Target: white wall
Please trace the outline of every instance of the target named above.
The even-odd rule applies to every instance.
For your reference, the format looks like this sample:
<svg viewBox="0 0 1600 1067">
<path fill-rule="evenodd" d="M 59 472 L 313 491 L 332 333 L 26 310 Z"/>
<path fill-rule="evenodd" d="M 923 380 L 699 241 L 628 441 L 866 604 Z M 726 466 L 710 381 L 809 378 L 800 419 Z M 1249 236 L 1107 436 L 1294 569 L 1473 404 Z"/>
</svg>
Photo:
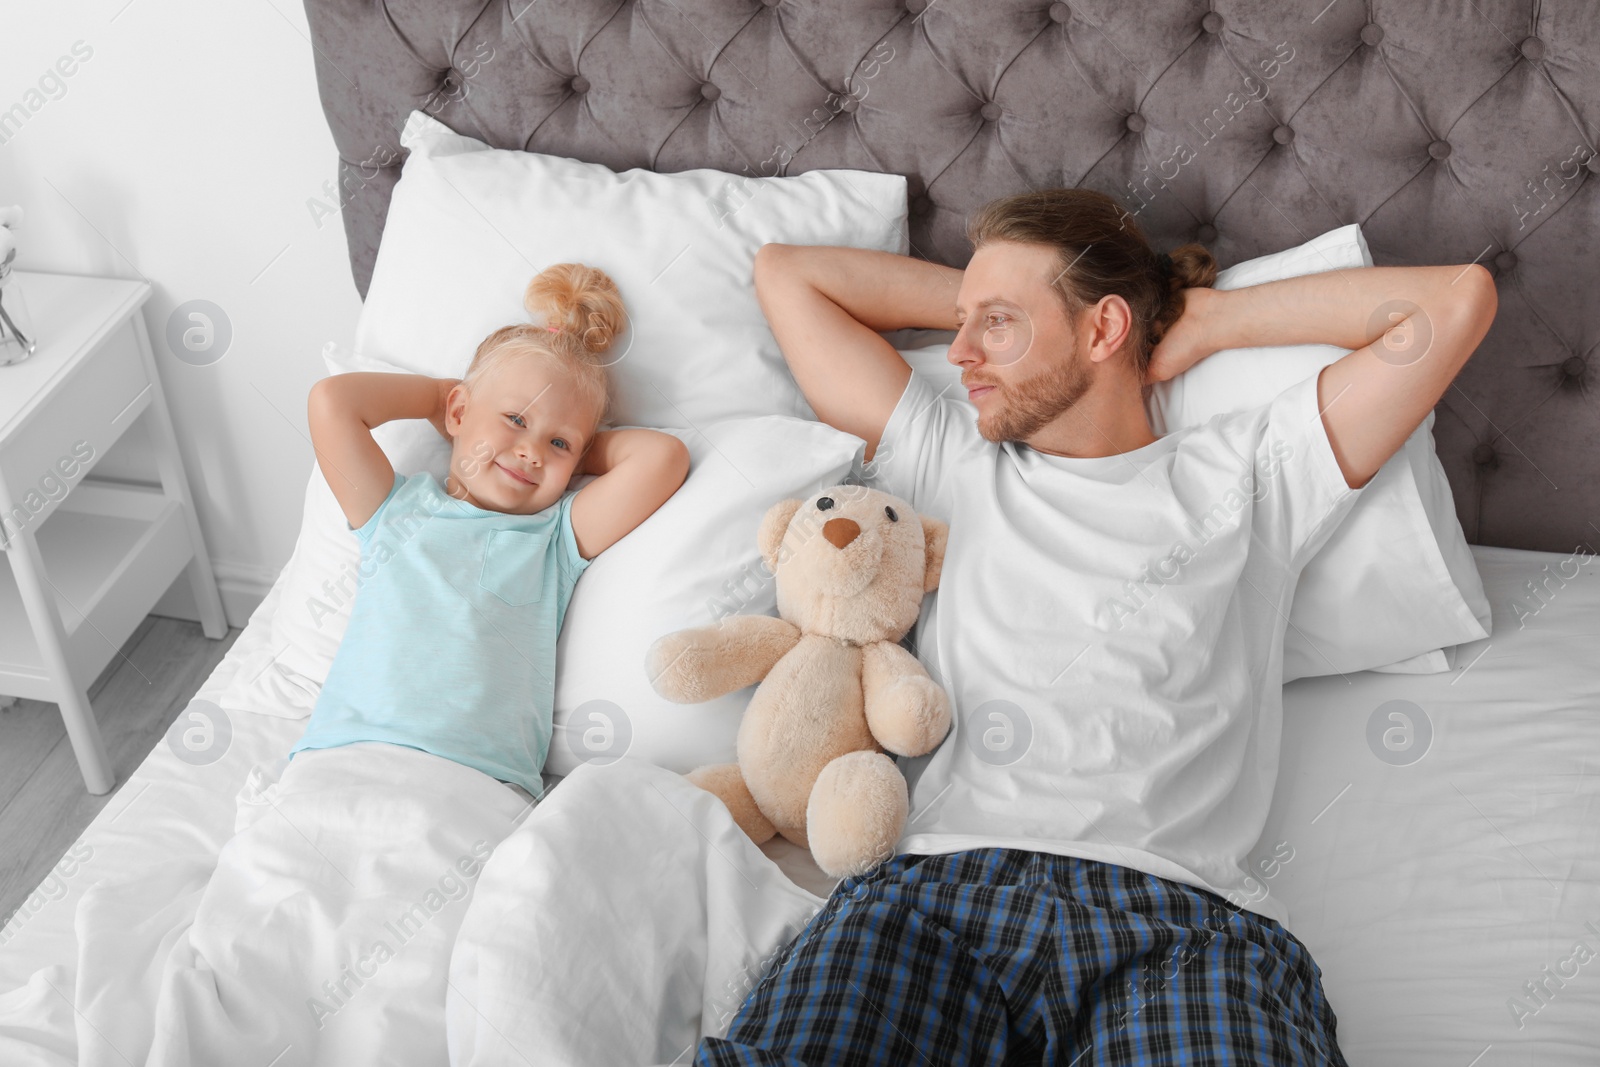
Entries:
<svg viewBox="0 0 1600 1067">
<path fill-rule="evenodd" d="M 101 0 L 63 4 L 0 0 L 0 111 L 36 105 L 19 127 L 0 126 L 0 204 L 21 203 L 28 212 L 17 263 L 23 269 L 147 278 L 154 288 L 144 313 L 206 537 L 233 624 L 241 626 L 292 552 L 313 455 L 306 434 L 305 399 L 312 382 L 323 375 L 320 348 L 328 340 L 350 345 L 359 308 L 338 214 L 324 217 L 320 229 L 307 205 L 336 174 L 336 151 L 320 108 L 304 11 L 294 0 Z M 222 360 L 201 368 L 178 361 L 165 346 L 166 320 L 176 305 L 193 298 L 213 301 L 229 316 L 234 338 Z M 96 469 L 96 475 L 154 480 L 142 426 L 136 426 Z M 77 42 L 93 53 L 57 84 L 50 75 Z M 182 615 L 186 600 L 182 579 L 158 610 Z"/>
</svg>

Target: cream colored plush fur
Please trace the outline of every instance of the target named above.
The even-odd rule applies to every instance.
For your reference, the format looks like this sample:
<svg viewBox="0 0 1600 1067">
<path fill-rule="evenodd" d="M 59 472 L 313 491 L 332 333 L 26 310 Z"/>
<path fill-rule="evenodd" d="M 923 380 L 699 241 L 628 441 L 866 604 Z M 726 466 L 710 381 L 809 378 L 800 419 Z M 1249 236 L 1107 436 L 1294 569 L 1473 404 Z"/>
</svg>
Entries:
<svg viewBox="0 0 1600 1067">
<path fill-rule="evenodd" d="M 710 627 L 680 631 L 657 640 L 648 652 L 647 671 L 660 695 L 681 704 L 704 701 L 759 682 L 742 721 L 737 740 L 738 763 L 697 768 L 689 778 L 723 799 L 736 821 L 759 844 L 776 833 L 811 850 L 818 865 L 835 878 L 865 872 L 891 856 L 907 816 L 907 784 L 887 752 L 914 757 L 935 749 L 950 729 L 950 707 L 946 693 L 899 643 L 919 616 L 923 596 L 938 586 L 948 529 L 945 522 L 917 515 L 902 499 L 859 485 L 839 485 L 802 500 L 783 500 L 767 512 L 758 534 L 760 551 L 775 579 L 779 617 L 733 615 Z"/>
</svg>

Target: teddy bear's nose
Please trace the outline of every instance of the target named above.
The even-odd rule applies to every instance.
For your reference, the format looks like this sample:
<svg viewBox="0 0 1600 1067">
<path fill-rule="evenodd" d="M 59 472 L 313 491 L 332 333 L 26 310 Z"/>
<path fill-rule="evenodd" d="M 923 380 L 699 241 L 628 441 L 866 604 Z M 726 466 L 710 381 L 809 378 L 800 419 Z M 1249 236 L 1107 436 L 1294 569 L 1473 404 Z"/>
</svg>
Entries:
<svg viewBox="0 0 1600 1067">
<path fill-rule="evenodd" d="M 824 537 L 837 548 L 842 549 L 849 545 L 860 534 L 860 527 L 856 522 L 850 519 L 841 517 L 832 519 L 825 523 L 822 529 Z"/>
</svg>

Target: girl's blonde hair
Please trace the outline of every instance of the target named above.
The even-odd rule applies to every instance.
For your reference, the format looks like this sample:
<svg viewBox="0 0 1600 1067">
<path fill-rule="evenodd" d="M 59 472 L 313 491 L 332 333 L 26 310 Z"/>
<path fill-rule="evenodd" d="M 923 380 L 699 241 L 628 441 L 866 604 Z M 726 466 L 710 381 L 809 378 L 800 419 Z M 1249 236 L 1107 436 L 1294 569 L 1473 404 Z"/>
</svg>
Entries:
<svg viewBox="0 0 1600 1067">
<path fill-rule="evenodd" d="M 468 390 L 489 371 L 514 355 L 529 355 L 548 360 L 573 372 L 581 386 L 597 406 L 596 426 L 604 424 L 612 400 L 604 355 L 626 326 L 626 311 L 617 285 L 603 270 L 577 263 L 559 263 L 542 270 L 530 281 L 524 295 L 524 307 L 538 322 L 509 325 L 494 331 L 480 343 L 462 379 Z"/>
</svg>

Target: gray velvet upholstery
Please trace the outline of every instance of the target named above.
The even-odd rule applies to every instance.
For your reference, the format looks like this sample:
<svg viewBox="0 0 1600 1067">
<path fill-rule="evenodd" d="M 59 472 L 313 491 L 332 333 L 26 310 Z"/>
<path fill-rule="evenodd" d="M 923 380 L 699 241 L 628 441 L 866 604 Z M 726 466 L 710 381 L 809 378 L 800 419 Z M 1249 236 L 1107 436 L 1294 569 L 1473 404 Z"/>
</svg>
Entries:
<svg viewBox="0 0 1600 1067">
<path fill-rule="evenodd" d="M 1595 135 L 1600 118 L 1600 15 L 1591 0 L 1227 0 L 1218 3 L 1070 0 L 307 0 L 322 98 L 341 157 L 345 221 L 356 284 L 364 295 L 400 162 L 398 127 L 413 108 L 493 145 L 668 172 L 703 166 L 757 176 L 839 167 L 895 171 L 910 178 L 914 253 L 960 267 L 971 253 L 962 235 L 966 214 L 998 194 L 1062 184 L 1097 188 L 1120 199 L 1160 249 L 1199 238 L 1226 264 L 1289 246 L 1342 223 L 1360 222 L 1379 265 L 1482 262 L 1497 274 L 1501 304 L 1495 328 L 1439 405 L 1434 434 L 1470 542 L 1557 551 L 1600 545 L 1600 207 Z"/>
</svg>

